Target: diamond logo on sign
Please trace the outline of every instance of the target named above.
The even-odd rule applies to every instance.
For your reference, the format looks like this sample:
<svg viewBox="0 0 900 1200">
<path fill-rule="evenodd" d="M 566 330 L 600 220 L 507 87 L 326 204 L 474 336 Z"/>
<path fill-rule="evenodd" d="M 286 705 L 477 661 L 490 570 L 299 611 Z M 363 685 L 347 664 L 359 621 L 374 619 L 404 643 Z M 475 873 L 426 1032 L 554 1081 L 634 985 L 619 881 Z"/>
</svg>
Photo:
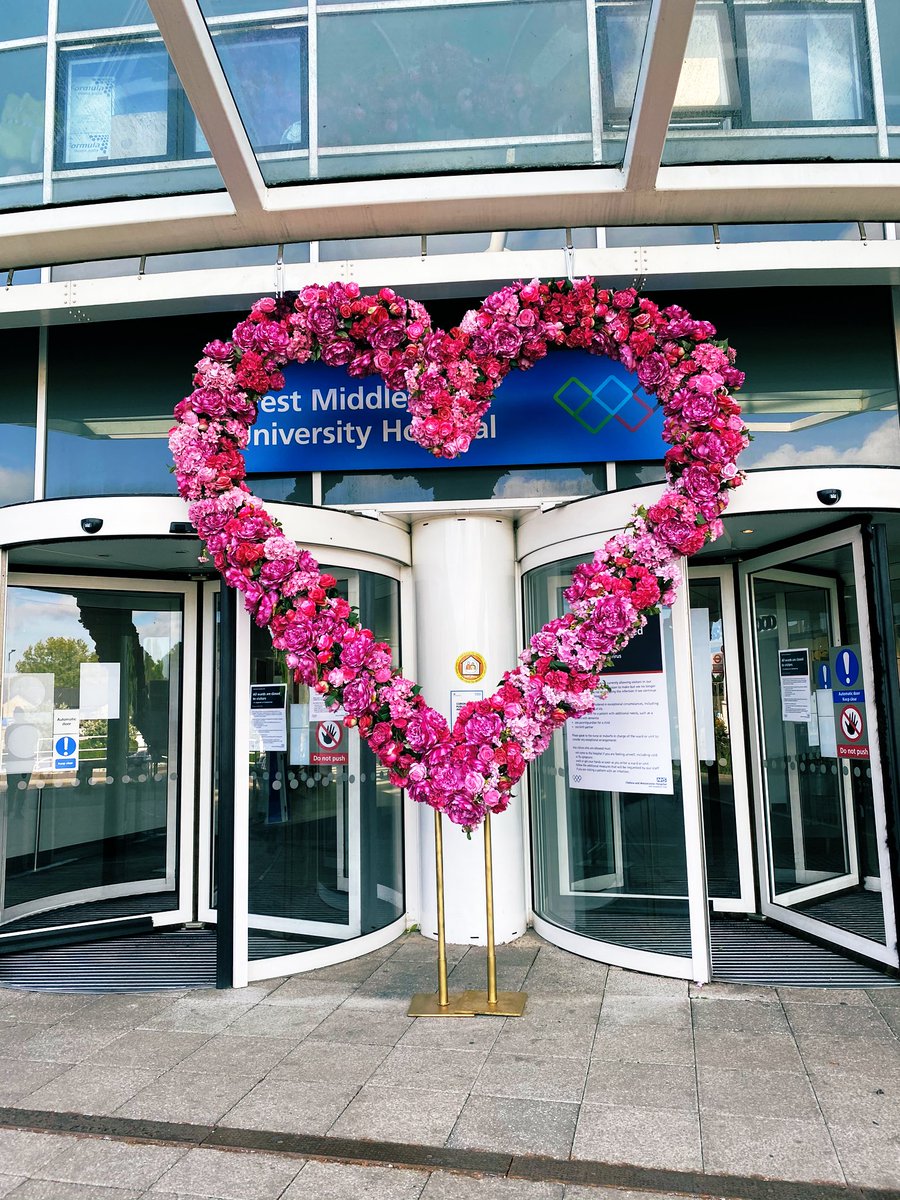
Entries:
<svg viewBox="0 0 900 1200">
<path fill-rule="evenodd" d="M 652 407 L 639 397 L 636 391 L 614 376 L 610 376 L 592 390 L 576 377 L 572 377 L 554 393 L 554 400 L 592 435 L 601 431 L 614 418 L 630 432 L 635 432 L 649 419 L 653 411 Z"/>
</svg>

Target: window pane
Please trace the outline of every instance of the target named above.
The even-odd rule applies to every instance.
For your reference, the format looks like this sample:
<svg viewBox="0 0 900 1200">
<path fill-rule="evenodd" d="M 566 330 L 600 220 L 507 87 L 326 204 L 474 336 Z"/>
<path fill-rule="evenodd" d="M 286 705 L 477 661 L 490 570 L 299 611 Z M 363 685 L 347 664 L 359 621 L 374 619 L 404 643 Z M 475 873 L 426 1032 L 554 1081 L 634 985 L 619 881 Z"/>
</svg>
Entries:
<svg viewBox="0 0 900 1200">
<path fill-rule="evenodd" d="M 169 98 L 170 80 L 167 54 L 162 47 L 119 43 L 101 51 L 63 55 L 60 59 L 60 102 L 63 107 L 57 157 L 60 166 L 140 159 L 162 158 L 167 155 L 169 142 Z"/>
<path fill-rule="evenodd" d="M 749 79 L 750 120 L 754 122 L 859 121 L 865 115 L 861 77 L 862 72 L 855 19 L 850 13 L 797 13 L 748 11 L 745 18 L 747 64 Z"/>
<path fill-rule="evenodd" d="M 891 125 L 900 125 L 900 7 L 895 0 L 876 0 L 877 22 L 885 96 L 887 121 Z"/>
<path fill-rule="evenodd" d="M 574 0 L 547 0 L 543 3 L 465 5 L 391 11 L 321 14 L 318 29 L 319 144 L 323 149 L 322 174 L 373 174 L 411 170 L 569 161 L 573 148 L 562 138 L 575 139 L 582 159 L 589 162 L 592 149 L 585 5 Z M 460 155 L 448 159 L 448 148 L 435 145 L 436 155 L 425 168 L 422 157 L 397 159 L 335 157 L 333 148 L 439 144 L 460 143 Z M 499 138 L 503 144 L 474 151 L 471 144 Z M 366 80 L 360 80 L 357 63 L 367 63 Z M 526 139 L 522 148 L 508 144 L 508 139 Z"/>
<path fill-rule="evenodd" d="M 0 108 L 0 175 L 5 181 L 17 176 L 38 174 L 42 172 L 45 75 L 46 51 L 42 47 L 0 52 L 0 78 L 2 82 Z M 3 190 L 0 190 L 0 204 L 7 205 Z"/>
<path fill-rule="evenodd" d="M 580 497 L 602 493 L 606 487 L 606 464 L 592 464 L 581 467 L 524 467 L 427 469 L 422 471 L 354 473 L 322 472 L 323 503 L 333 505 L 419 501 L 438 501 L 487 499 Z"/>
<path fill-rule="evenodd" d="M 230 31 L 215 37 L 215 46 L 251 143 L 256 150 L 309 144 L 306 114 L 307 69 L 306 64 L 306 29 L 300 27 L 268 33 L 255 30 Z"/>
<path fill-rule="evenodd" d="M 628 4 L 598 4 L 597 19 L 605 107 L 625 115 L 630 114 L 633 105 L 642 54 L 645 41 L 650 9 L 649 0 Z"/>
<path fill-rule="evenodd" d="M 197 361 L 203 345 L 215 337 L 227 336 L 236 322 L 230 314 L 54 328 L 49 331 L 47 481 L 47 497 L 131 494 L 173 494 L 176 489 L 167 442 L 174 402 L 190 390 L 191 364 Z M 70 370 L 73 360 L 80 364 L 77 373 Z"/>
<path fill-rule="evenodd" d="M 837 465 L 899 466 L 900 458 L 897 370 L 890 288 L 845 288 L 839 304 L 823 306 L 818 291 L 799 288 L 770 288 L 759 294 L 762 302 L 748 306 L 748 292 L 726 289 L 653 298 L 662 303 L 678 303 L 710 320 L 737 351 L 739 367 L 746 372 L 746 383 L 738 396 L 753 439 L 740 458 L 743 469 Z M 621 463 L 616 469 L 619 479 L 628 467 Z"/>
<path fill-rule="evenodd" d="M 86 30 L 107 29 L 140 25 L 156 25 L 155 20 L 145 0 L 59 0 L 58 29 L 64 33 Z"/>
<path fill-rule="evenodd" d="M 671 611 L 667 609 L 647 626 L 641 639 L 654 638 L 661 649 L 671 749 L 671 794 L 634 791 L 602 791 L 578 786 L 570 774 L 568 737 L 565 731 L 557 732 L 546 752 L 530 768 L 535 912 L 545 919 L 587 937 L 640 950 L 689 957 L 691 950 L 687 894 L 687 871 L 681 785 L 680 753 L 676 717 Z M 572 558 L 529 572 L 525 580 L 526 632 L 529 636 L 565 611 L 564 591 L 579 560 Z M 626 663 L 624 670 L 641 670 Z"/>
<path fill-rule="evenodd" d="M 35 329 L 0 331 L 0 357 L 4 364 L 0 389 L 0 505 L 14 504 L 30 500 L 34 497 L 34 463 L 37 383 L 38 369 L 38 334 Z"/>
<path fill-rule="evenodd" d="M 48 26 L 48 0 L 31 0 L 27 3 L 17 3 L 4 4 L 0 10 L 0 41 L 46 35 Z"/>
</svg>

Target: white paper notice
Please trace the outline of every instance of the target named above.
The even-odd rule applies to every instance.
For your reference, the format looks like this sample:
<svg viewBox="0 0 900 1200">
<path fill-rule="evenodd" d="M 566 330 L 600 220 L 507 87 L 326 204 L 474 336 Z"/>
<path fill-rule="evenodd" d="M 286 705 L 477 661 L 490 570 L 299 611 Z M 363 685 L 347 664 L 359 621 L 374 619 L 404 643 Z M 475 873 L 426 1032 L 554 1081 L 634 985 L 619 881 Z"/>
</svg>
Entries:
<svg viewBox="0 0 900 1200">
<path fill-rule="evenodd" d="M 333 708 L 327 707 L 323 696 L 310 687 L 309 692 L 309 720 L 310 724 L 334 720 L 341 721 L 346 715 L 343 707 Z"/>
<path fill-rule="evenodd" d="M 292 703 L 289 707 L 289 731 L 290 735 L 289 744 L 289 761 L 291 765 L 309 765 L 310 759 L 308 705 L 304 703 Z"/>
<path fill-rule="evenodd" d="M 565 724 L 569 787 L 625 793 L 673 794 L 670 718 L 659 624 L 653 623 L 625 649 L 627 654 L 640 643 L 642 670 L 631 672 L 611 672 L 601 677 L 610 687 L 609 693 L 598 699 L 593 713 Z M 626 659 L 624 665 L 636 665 Z"/>
<path fill-rule="evenodd" d="M 120 718 L 120 665 L 116 663 L 80 663 L 79 707 L 82 719 L 96 719 L 115 720 Z"/>
<path fill-rule="evenodd" d="M 482 689 L 455 689 L 450 692 L 451 709 L 450 722 L 451 728 L 453 728 L 461 710 L 469 703 L 484 699 L 484 693 Z"/>
<path fill-rule="evenodd" d="M 779 650 L 779 672 L 781 695 L 782 721 L 808 724 L 812 714 L 811 691 L 809 663 L 809 651 L 805 649 Z"/>
<path fill-rule="evenodd" d="M 250 740 L 251 750 L 268 752 L 287 751 L 286 704 L 286 686 L 282 684 L 250 685 Z"/>
</svg>

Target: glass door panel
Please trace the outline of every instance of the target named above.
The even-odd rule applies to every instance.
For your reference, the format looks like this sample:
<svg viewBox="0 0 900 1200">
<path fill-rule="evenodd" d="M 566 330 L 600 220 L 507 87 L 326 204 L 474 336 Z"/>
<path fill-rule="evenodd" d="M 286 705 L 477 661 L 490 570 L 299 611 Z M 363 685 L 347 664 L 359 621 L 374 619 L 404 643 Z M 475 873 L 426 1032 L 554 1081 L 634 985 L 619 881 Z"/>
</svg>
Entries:
<svg viewBox="0 0 900 1200">
<path fill-rule="evenodd" d="M 838 534 L 745 564 L 740 570 L 746 582 L 748 647 L 754 660 L 756 727 L 755 791 L 761 810 L 758 815 L 761 909 L 764 914 L 850 950 L 890 964 L 898 961 L 893 939 L 894 920 L 882 777 L 877 735 L 878 712 L 874 692 L 866 597 L 866 566 L 859 532 Z M 830 674 L 842 647 L 852 647 L 859 657 L 858 704 L 868 731 L 868 746 L 847 756 L 836 729 L 843 705 L 841 681 Z"/>
<path fill-rule="evenodd" d="M 273 650 L 268 632 L 250 627 L 250 721 L 248 851 L 249 959 L 260 959 L 303 952 L 364 935 L 391 924 L 404 913 L 401 795 L 354 729 L 348 729 L 322 706 L 316 693 L 292 680 L 282 654 Z M 340 591 L 379 638 L 398 650 L 399 610 L 397 583 L 366 571 L 333 571 Z"/>
<path fill-rule="evenodd" d="M 829 649 L 840 638 L 837 616 L 837 590 L 835 581 L 794 572 L 757 572 L 752 578 L 759 712 L 763 745 L 762 752 L 772 896 L 776 903 L 788 905 L 842 890 L 859 882 L 854 811 L 848 781 L 839 769 L 838 759 L 829 757 L 829 738 L 823 739 L 812 693 L 816 665 L 827 660 Z M 784 673 L 793 661 L 784 651 L 803 650 L 808 667 L 806 676 L 807 704 L 790 708 L 787 697 L 791 677 Z"/>
<path fill-rule="evenodd" d="M 139 592 L 72 581 L 57 585 L 12 581 L 7 590 L 0 782 L 5 801 L 0 923 L 4 926 L 57 924 L 177 910 L 179 756 L 184 628 L 184 594 L 177 590 Z"/>
</svg>

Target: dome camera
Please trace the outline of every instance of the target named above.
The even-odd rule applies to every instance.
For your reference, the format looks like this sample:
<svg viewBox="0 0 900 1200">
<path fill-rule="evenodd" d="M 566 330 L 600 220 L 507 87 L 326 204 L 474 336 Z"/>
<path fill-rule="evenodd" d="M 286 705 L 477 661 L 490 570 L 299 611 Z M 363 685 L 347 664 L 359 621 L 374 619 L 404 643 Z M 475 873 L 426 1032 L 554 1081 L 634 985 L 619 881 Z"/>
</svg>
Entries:
<svg viewBox="0 0 900 1200">
<path fill-rule="evenodd" d="M 88 534 L 95 534 L 100 531 L 103 525 L 103 519 L 99 518 L 83 518 L 80 523 L 82 530 Z"/>
<path fill-rule="evenodd" d="M 825 488 L 817 491 L 817 497 L 820 502 L 827 506 L 832 506 L 840 501 L 842 493 L 840 489 L 836 488 Z"/>
</svg>

